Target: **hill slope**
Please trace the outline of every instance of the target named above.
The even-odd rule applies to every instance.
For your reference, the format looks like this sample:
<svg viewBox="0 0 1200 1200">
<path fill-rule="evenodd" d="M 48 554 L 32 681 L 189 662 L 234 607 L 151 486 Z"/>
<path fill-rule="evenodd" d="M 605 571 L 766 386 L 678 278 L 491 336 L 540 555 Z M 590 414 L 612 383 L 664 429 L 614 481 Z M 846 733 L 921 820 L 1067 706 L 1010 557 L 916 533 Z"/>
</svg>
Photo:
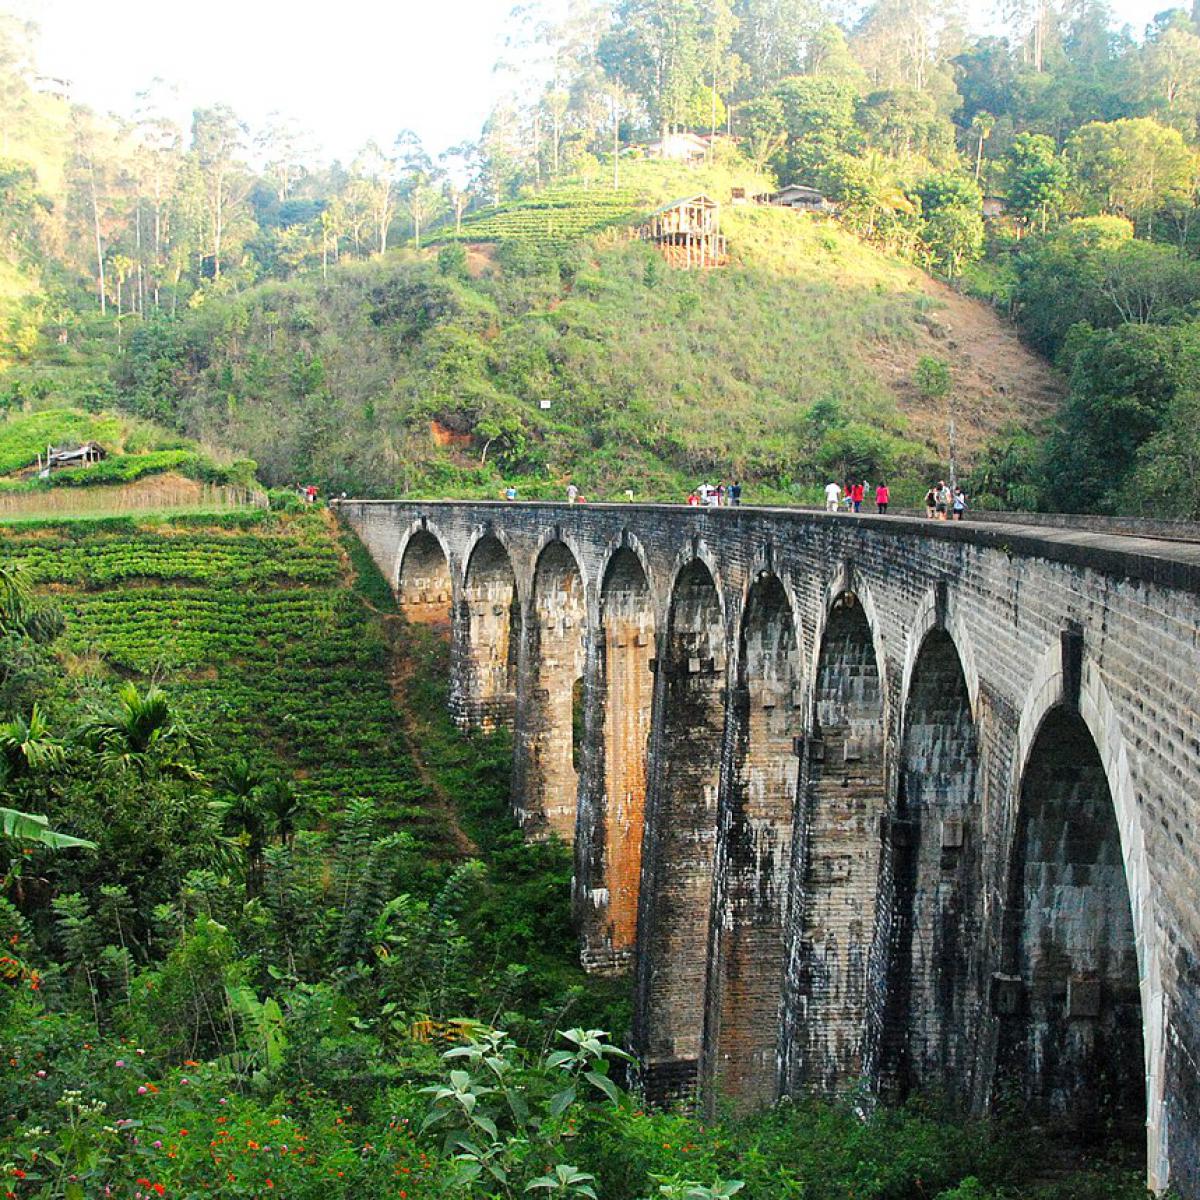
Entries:
<svg viewBox="0 0 1200 1200">
<path fill-rule="evenodd" d="M 704 475 L 743 474 L 759 497 L 794 497 L 829 472 L 859 471 L 910 478 L 913 489 L 944 459 L 947 401 L 924 402 L 912 381 L 917 360 L 929 354 L 949 363 L 962 457 L 1008 423 L 1033 423 L 1052 411 L 1062 385 L 993 312 L 936 284 L 921 272 L 869 248 L 831 222 L 776 209 L 742 207 L 724 213 L 732 264 L 703 274 L 673 271 L 646 245 L 631 243 L 619 228 L 565 245 L 520 237 L 389 257 L 332 271 L 327 281 L 263 285 L 227 302 L 211 301 L 184 319 L 141 328 L 120 368 L 119 387 L 125 405 L 258 460 L 272 484 L 314 478 L 335 490 L 367 495 L 409 493 L 495 495 L 506 480 L 516 480 L 525 495 L 555 495 L 569 474 L 596 498 L 633 488 L 638 495 L 676 498 Z M 676 167 L 666 185 L 705 187 L 703 172 L 680 178 Z"/>
</svg>

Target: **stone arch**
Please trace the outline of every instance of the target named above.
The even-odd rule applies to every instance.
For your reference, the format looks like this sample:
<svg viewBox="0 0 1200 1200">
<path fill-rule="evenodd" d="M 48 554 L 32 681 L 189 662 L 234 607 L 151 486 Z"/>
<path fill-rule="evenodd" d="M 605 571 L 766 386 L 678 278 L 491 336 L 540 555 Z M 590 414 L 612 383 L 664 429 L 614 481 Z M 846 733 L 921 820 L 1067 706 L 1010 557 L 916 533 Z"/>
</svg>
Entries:
<svg viewBox="0 0 1200 1200">
<path fill-rule="evenodd" d="M 892 892 L 887 993 L 880 1083 L 883 1090 L 902 1097 L 915 1088 L 936 1089 L 958 1098 L 969 1094 L 968 1079 L 972 1063 L 970 1031 L 975 1023 L 971 992 L 971 953 L 981 931 L 982 831 L 978 801 L 979 745 L 966 673 L 953 636 L 935 623 L 925 631 L 913 660 L 905 700 L 896 806 L 890 822 Z"/>
<path fill-rule="evenodd" d="M 1002 974 L 996 983 L 1000 1020 L 995 1089 L 998 1095 L 1018 1094 L 1027 1112 L 1052 1121 L 1077 1144 L 1090 1136 L 1108 1139 L 1122 1128 L 1126 1136 L 1143 1127 L 1145 1094 L 1139 966 L 1119 831 L 1103 760 L 1084 719 L 1070 703 L 1058 703 L 1043 716 L 1022 773 L 1002 943 Z"/>
<path fill-rule="evenodd" d="M 453 612 L 453 586 L 449 555 L 441 538 L 426 526 L 419 525 L 410 531 L 398 554 L 394 585 L 400 610 L 410 623 L 431 626 L 448 631 Z"/>
<path fill-rule="evenodd" d="M 889 709 L 886 648 L 883 637 L 883 625 L 871 586 L 854 568 L 849 562 L 843 563 L 826 584 L 814 626 L 808 679 L 815 682 L 820 669 L 820 660 L 827 626 L 841 596 L 850 594 L 861 608 L 866 620 L 878 678 L 884 716 L 884 726 L 888 726 Z"/>
<path fill-rule="evenodd" d="M 884 747 L 884 697 L 876 633 L 857 592 L 843 591 L 832 600 L 818 642 L 811 732 L 805 757 L 803 885 L 799 894 L 798 1001 L 804 1017 L 797 1035 L 800 1078 L 809 1089 L 838 1092 L 850 1087 L 864 1072 L 870 1028 L 879 1001 L 869 967 L 876 920 L 876 898 L 880 865 L 880 826 L 886 810 Z"/>
<path fill-rule="evenodd" d="M 939 602 L 937 589 L 930 589 L 922 599 L 909 623 L 900 691 L 903 705 L 911 693 L 912 678 L 918 655 L 924 646 L 926 638 L 931 630 L 941 629 L 951 638 L 960 663 L 967 690 L 972 715 L 977 718 L 980 686 L 980 677 L 971 637 L 957 610 L 952 593 L 945 592 Z M 905 718 L 903 710 L 900 717 L 902 727 Z"/>
<path fill-rule="evenodd" d="M 643 561 L 632 547 L 621 545 L 608 558 L 600 586 L 597 671 L 600 709 L 598 771 L 599 810 L 595 815 L 590 851 L 593 861 L 592 876 L 597 882 L 586 917 L 585 956 L 592 969 L 618 971 L 628 968 L 636 941 L 654 683 L 655 615 L 651 585 Z"/>
<path fill-rule="evenodd" d="M 728 800 L 722 815 L 720 859 L 723 884 L 715 934 L 714 1000 L 709 1034 L 713 1091 L 747 1107 L 767 1105 L 777 1097 L 777 1068 L 784 961 L 784 927 L 789 890 L 793 819 L 799 782 L 797 739 L 803 729 L 803 664 L 795 611 L 783 583 L 773 572 L 763 569 L 750 586 L 743 609 L 731 709 L 732 765 Z"/>
<path fill-rule="evenodd" d="M 517 656 L 522 620 L 519 597 L 512 559 L 504 542 L 492 531 L 479 535 L 467 555 L 459 608 L 459 628 L 455 642 L 462 642 L 455 715 L 461 723 L 488 731 L 511 726 L 514 714 L 517 677 Z"/>
<path fill-rule="evenodd" d="M 552 833 L 569 843 L 574 840 L 578 789 L 577 742 L 580 736 L 581 696 L 579 684 L 584 670 L 587 623 L 587 600 L 582 570 L 574 551 L 558 537 L 546 541 L 535 562 L 527 614 L 523 626 L 526 680 L 518 715 L 517 758 L 514 773 L 514 800 L 518 817 L 526 831 L 536 836 Z"/>
<path fill-rule="evenodd" d="M 648 1096 L 656 1100 L 694 1096 L 703 1036 L 713 868 L 724 722 L 723 690 L 726 673 L 726 649 L 721 597 L 711 568 L 697 555 L 682 563 L 674 579 L 665 630 L 660 636 L 656 671 L 653 755 L 639 926 L 638 1032 Z"/>
<path fill-rule="evenodd" d="M 1099 757 L 1117 829 L 1138 970 L 1142 1033 L 1147 1180 L 1152 1191 L 1165 1191 L 1169 1182 L 1169 1123 L 1165 1096 L 1168 1004 L 1162 981 L 1162 962 L 1148 854 L 1141 823 L 1141 815 L 1125 742 L 1115 709 L 1097 666 L 1083 653 L 1077 712 Z M 1012 792 L 1019 801 L 1027 769 L 1047 717 L 1058 708 L 1072 709 L 1061 639 L 1048 648 L 1037 667 L 1019 720 Z M 1015 998 L 1004 987 L 1017 987 L 1016 1001 L 1020 1001 L 1020 987 L 1001 977 L 993 981 L 992 1008 L 996 1010 Z M 1010 872 L 1010 898 L 1017 871 L 1016 834 Z M 1013 921 L 1006 915 L 1006 937 L 1011 945 Z M 998 1060 L 996 1076 L 1004 1076 Z M 998 1090 L 994 1079 L 993 1096 Z"/>
</svg>

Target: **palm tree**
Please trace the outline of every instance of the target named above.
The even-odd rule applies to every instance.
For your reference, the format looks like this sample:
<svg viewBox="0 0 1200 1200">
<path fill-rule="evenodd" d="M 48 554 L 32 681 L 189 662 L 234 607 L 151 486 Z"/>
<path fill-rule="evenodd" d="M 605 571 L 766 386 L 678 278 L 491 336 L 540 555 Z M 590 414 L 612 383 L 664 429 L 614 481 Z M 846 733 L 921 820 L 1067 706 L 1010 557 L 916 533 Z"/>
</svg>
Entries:
<svg viewBox="0 0 1200 1200">
<path fill-rule="evenodd" d="M 297 825 L 304 806 L 291 784 L 282 778 L 275 778 L 260 787 L 259 794 L 263 808 L 269 817 L 273 832 L 284 845 L 290 845 L 294 837 Z"/>
<path fill-rule="evenodd" d="M 63 745 L 52 733 L 36 702 L 28 718 L 19 715 L 7 722 L 0 723 L 0 789 L 7 791 L 13 783 L 60 764 L 66 759 Z M 95 843 L 50 830 L 46 816 L 0 806 L 0 837 L 5 841 L 32 843 L 49 849 L 82 848 L 96 849 Z"/>
<path fill-rule="evenodd" d="M 14 562 L 0 563 L 0 636 L 14 635 L 31 637 L 37 641 L 49 641 L 58 635 L 63 627 L 62 616 L 55 607 L 35 597 L 30 577 L 22 564 Z"/>
<path fill-rule="evenodd" d="M 38 706 L 35 702 L 28 718 L 18 715 L 8 722 L 0 723 L 0 786 L 27 777 L 60 764 L 65 760 L 65 751 L 61 741 L 54 737 Z"/>
<path fill-rule="evenodd" d="M 85 741 L 99 753 L 103 764 L 108 768 L 120 772 L 131 771 L 142 776 L 152 773 L 190 779 L 199 777 L 194 765 L 196 737 L 183 721 L 175 714 L 165 693 L 156 686 L 150 686 L 143 695 L 131 681 L 119 688 L 115 710 L 88 721 L 83 730 Z"/>
<path fill-rule="evenodd" d="M 973 118 L 971 124 L 971 130 L 976 134 L 978 141 L 975 170 L 974 174 L 976 181 L 980 179 L 982 164 L 984 142 L 989 138 L 995 125 L 995 119 L 988 111 L 980 110 Z"/>
<path fill-rule="evenodd" d="M 271 826 L 270 815 L 261 802 L 260 790 L 267 781 L 266 775 L 242 757 L 236 757 L 226 764 L 217 782 L 219 797 L 213 804 L 229 835 L 242 839 L 245 847 L 246 898 L 253 898 L 261 889 L 265 850 Z"/>
</svg>

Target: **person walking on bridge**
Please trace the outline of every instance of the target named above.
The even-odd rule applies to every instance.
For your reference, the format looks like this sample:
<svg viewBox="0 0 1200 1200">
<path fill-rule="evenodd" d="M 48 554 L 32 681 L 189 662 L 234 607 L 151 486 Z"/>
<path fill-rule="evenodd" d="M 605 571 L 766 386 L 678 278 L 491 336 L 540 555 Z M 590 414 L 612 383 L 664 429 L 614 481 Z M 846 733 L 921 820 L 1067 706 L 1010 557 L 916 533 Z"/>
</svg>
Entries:
<svg viewBox="0 0 1200 1200">
<path fill-rule="evenodd" d="M 890 492 L 885 482 L 881 481 L 876 489 L 875 497 L 878 514 L 886 514 L 887 512 L 890 500 Z"/>
<path fill-rule="evenodd" d="M 576 503 L 579 496 L 579 490 L 573 482 L 570 482 L 567 487 L 567 498 L 568 504 L 572 504 Z"/>
<path fill-rule="evenodd" d="M 825 503 L 826 511 L 830 513 L 837 513 L 841 494 L 841 487 L 835 482 L 830 482 L 825 487 Z"/>
<path fill-rule="evenodd" d="M 735 479 L 730 485 L 728 491 L 729 502 L 731 506 L 740 506 L 742 487 L 741 483 Z"/>
<path fill-rule="evenodd" d="M 858 482 L 851 485 L 850 490 L 853 506 L 853 510 L 856 514 L 861 512 L 861 508 L 865 493 L 865 482 Z"/>
</svg>

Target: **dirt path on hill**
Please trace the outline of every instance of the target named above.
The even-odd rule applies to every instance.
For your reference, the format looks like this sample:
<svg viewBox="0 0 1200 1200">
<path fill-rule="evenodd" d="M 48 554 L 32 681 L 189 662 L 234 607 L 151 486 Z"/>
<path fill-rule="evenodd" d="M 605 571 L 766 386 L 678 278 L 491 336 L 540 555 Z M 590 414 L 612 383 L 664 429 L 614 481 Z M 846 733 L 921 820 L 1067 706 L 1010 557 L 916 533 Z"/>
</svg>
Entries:
<svg viewBox="0 0 1200 1200">
<path fill-rule="evenodd" d="M 945 454 L 947 437 L 947 411 L 944 403 L 930 403 L 918 393 L 912 379 L 919 357 L 926 355 L 947 361 L 951 368 L 958 450 L 964 463 L 969 463 L 975 452 L 1011 423 L 1028 428 L 1054 415 L 1067 391 L 1066 381 L 1048 361 L 1022 344 L 1016 326 L 988 304 L 959 293 L 942 282 L 923 276 L 919 285 L 923 293 L 936 303 L 932 310 L 918 317 L 917 338 L 911 344 L 881 348 L 871 354 L 882 382 L 887 383 L 909 421 L 913 436 Z"/>
<path fill-rule="evenodd" d="M 443 820 L 456 850 L 464 858 L 479 857 L 479 848 L 460 822 L 454 802 L 426 761 L 421 750 L 423 740 L 419 723 L 414 717 L 409 688 L 413 674 L 412 660 L 405 651 L 404 640 L 405 623 L 403 616 L 381 612 L 363 598 L 363 604 L 383 621 L 389 652 L 389 682 L 395 707 L 404 731 L 408 752 L 420 779 L 433 801 L 433 809 Z"/>
<path fill-rule="evenodd" d="M 432 813 L 441 818 L 456 852 L 463 858 L 477 858 L 480 853 L 479 847 L 462 825 L 453 800 L 427 762 L 422 752 L 423 739 L 420 724 L 414 717 L 409 689 L 413 675 L 413 665 L 404 645 L 404 632 L 407 627 L 402 615 L 381 610 L 365 596 L 355 591 L 355 571 L 341 540 L 342 530 L 331 512 L 326 511 L 325 517 L 341 562 L 343 584 L 365 608 L 381 622 L 388 647 L 388 677 L 394 708 L 399 719 L 408 753 L 418 776 L 430 799 Z"/>
</svg>

